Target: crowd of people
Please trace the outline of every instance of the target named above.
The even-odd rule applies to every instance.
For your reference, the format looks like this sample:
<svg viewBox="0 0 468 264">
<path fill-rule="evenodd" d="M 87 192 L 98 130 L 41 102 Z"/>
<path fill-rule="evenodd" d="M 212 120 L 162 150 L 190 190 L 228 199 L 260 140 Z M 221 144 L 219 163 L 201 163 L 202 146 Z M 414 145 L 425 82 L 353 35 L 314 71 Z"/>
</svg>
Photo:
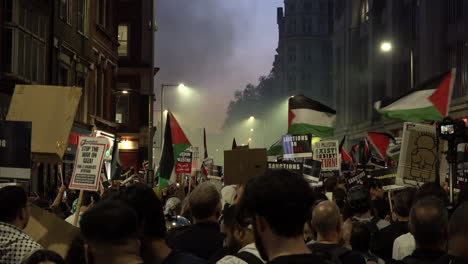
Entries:
<svg viewBox="0 0 468 264">
<path fill-rule="evenodd" d="M 9 186 L 0 188 L 0 264 L 46 263 L 89 264 L 130 264 L 149 263 L 153 264 L 204 263 L 233 264 L 289 263 L 344 264 L 380 264 L 384 263 L 421 264 L 447 264 L 468 263 L 468 204 L 465 200 L 464 189 L 455 205 L 449 204 L 447 191 L 437 183 L 427 183 L 418 188 L 406 188 L 387 195 L 377 183 L 369 180 L 366 184 L 345 188 L 336 177 L 327 178 L 322 189 L 313 189 L 302 176 L 286 170 L 275 170 L 254 178 L 244 185 L 224 186 L 220 192 L 216 186 L 208 182 L 201 183 L 184 198 L 169 192 L 160 197 L 147 185 L 139 183 L 120 188 L 110 188 L 99 193 L 85 191 L 80 208 L 76 208 L 76 195 L 65 195 L 67 189 L 63 186 L 58 190 L 56 198 L 48 203 L 33 202 L 71 224 L 76 224 L 80 231 L 69 247 L 68 252 L 64 257 L 43 247 L 23 231 L 28 224 L 30 200 L 27 193 L 21 186 Z"/>
</svg>

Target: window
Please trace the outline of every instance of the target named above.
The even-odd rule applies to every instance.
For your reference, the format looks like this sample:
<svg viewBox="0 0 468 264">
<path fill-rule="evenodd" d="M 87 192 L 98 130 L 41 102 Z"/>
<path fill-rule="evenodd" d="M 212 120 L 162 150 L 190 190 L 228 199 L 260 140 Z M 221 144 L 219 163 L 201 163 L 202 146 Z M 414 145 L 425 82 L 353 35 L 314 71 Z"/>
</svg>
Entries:
<svg viewBox="0 0 468 264">
<path fill-rule="evenodd" d="M 3 0 L 4 2 L 5 18 L 4 16 L 5 21 L 9 21 L 11 22 L 13 18 L 13 0 Z"/>
<path fill-rule="evenodd" d="M 295 91 L 296 89 L 295 90 L 296 86 L 295 88 L 296 82 L 296 78 L 294 74 L 289 74 L 287 79 L 288 81 L 288 90 L 291 91 Z"/>
<path fill-rule="evenodd" d="M 289 30 L 288 28 L 289 33 L 296 33 L 296 19 L 290 19 L 289 22 Z"/>
<path fill-rule="evenodd" d="M 364 23 L 368 21 L 369 19 L 369 10 L 370 12 L 369 0 L 362 0 L 361 3 L 361 8 L 360 12 L 361 18 L 361 23 Z"/>
<path fill-rule="evenodd" d="M 304 58 L 306 62 L 312 62 L 312 50 L 309 48 L 308 47 L 305 51 L 305 58 Z"/>
<path fill-rule="evenodd" d="M 76 86 L 82 88 L 82 93 L 76 114 L 75 119 L 77 121 L 84 122 L 85 112 L 85 107 L 86 89 L 86 76 L 83 74 L 78 74 L 77 77 L 76 82 Z"/>
<path fill-rule="evenodd" d="M 119 43 L 118 52 L 119 56 L 124 57 L 128 56 L 129 54 L 128 36 L 129 30 L 129 25 L 119 25 L 118 28 L 118 39 Z"/>
<path fill-rule="evenodd" d="M 77 0 L 77 30 L 82 33 L 84 34 L 87 33 L 86 29 L 87 29 L 86 25 L 87 17 L 87 0 Z"/>
<path fill-rule="evenodd" d="M 71 9 L 70 0 L 60 0 L 59 5 L 59 17 L 63 20 L 69 24 L 71 24 L 71 15 L 70 17 Z"/>
<path fill-rule="evenodd" d="M 306 17 L 305 19 L 304 17 L 303 32 L 306 33 L 312 33 L 313 29 L 313 25 L 312 20 L 310 17 Z"/>
<path fill-rule="evenodd" d="M 295 63 L 296 61 L 296 47 L 292 46 L 290 47 L 288 47 L 288 53 L 287 51 L 288 59 L 288 63 Z"/>
<path fill-rule="evenodd" d="M 3 55 L 2 59 L 3 71 L 8 72 L 12 72 L 12 50 L 13 44 L 12 46 L 13 36 L 12 29 L 4 28 L 3 33 L 3 42 L 1 48 L 2 46 Z"/>
<path fill-rule="evenodd" d="M 67 66 L 60 64 L 59 69 L 59 85 L 64 86 L 69 86 L 69 72 L 70 72 Z"/>
<path fill-rule="evenodd" d="M 129 93 L 125 94 L 119 91 L 116 95 L 116 111 L 115 122 L 121 124 L 123 124 L 128 123 L 129 119 L 130 99 L 130 95 Z M 119 90 L 120 91 L 129 90 L 130 88 L 128 83 L 118 83 L 117 86 Z"/>
<path fill-rule="evenodd" d="M 106 16 L 107 0 L 97 0 L 98 2 L 98 6 L 97 10 L 98 14 L 97 13 L 98 20 L 98 24 L 104 27 L 106 26 Z"/>
</svg>

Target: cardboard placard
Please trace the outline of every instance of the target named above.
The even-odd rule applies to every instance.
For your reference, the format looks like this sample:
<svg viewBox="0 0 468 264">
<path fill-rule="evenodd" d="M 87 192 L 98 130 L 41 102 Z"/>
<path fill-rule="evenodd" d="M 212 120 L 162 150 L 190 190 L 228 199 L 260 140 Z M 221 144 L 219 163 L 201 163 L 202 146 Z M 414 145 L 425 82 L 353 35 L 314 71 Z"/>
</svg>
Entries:
<svg viewBox="0 0 468 264">
<path fill-rule="evenodd" d="M 321 162 L 319 161 L 314 160 L 310 159 L 306 159 L 304 160 L 303 169 L 303 175 L 306 180 L 310 182 L 318 183 L 320 181 L 321 167 Z"/>
<path fill-rule="evenodd" d="M 30 215 L 30 219 L 27 226 L 24 231 L 36 241 L 45 248 L 56 252 L 63 257 L 65 258 L 71 243 L 79 233 L 79 229 L 61 219 L 54 214 L 50 213 L 35 206 L 31 206 Z"/>
<path fill-rule="evenodd" d="M 317 142 L 314 146 L 314 151 L 313 160 L 317 160 L 322 162 L 322 171 L 340 171 L 340 165 L 339 144 L 338 140 L 328 140 L 326 141 L 321 141 Z"/>
<path fill-rule="evenodd" d="M 80 87 L 47 86 L 39 85 L 16 85 L 7 116 L 7 120 L 12 121 L 23 121 L 32 122 L 33 130 L 32 129 L 31 151 L 34 153 L 39 153 L 52 154 L 62 159 L 67 146 L 69 134 L 73 123 L 82 92 Z"/>
<path fill-rule="evenodd" d="M 283 158 L 286 160 L 291 160 L 297 158 L 312 158 L 312 148 L 311 144 L 312 140 L 312 134 L 308 134 L 306 135 L 283 135 Z"/>
<path fill-rule="evenodd" d="M 361 173 L 353 174 L 355 173 L 350 173 L 346 175 L 345 174 L 346 185 L 348 189 L 348 191 L 351 187 L 362 184 L 364 180 L 368 177 L 367 176 L 365 172 L 359 172 Z"/>
<path fill-rule="evenodd" d="M 96 191 L 99 190 L 101 170 L 105 152 L 107 145 L 107 139 L 103 138 L 84 137 L 80 137 L 78 149 L 76 154 L 75 165 L 69 188 L 72 189 L 92 191 Z"/>
<path fill-rule="evenodd" d="M 436 174 L 436 164 L 443 149 L 443 142 L 438 139 L 435 126 L 407 122 L 404 123 L 402 145 L 398 167 L 397 180 L 397 184 L 409 186 L 419 186 L 427 182 L 435 182 Z M 438 142 L 439 147 L 436 146 Z"/>
<path fill-rule="evenodd" d="M 10 121 L 0 121 L 0 178 L 5 179 L 16 179 L 29 180 L 31 177 L 31 146 L 32 124 L 31 122 Z"/>
<path fill-rule="evenodd" d="M 378 181 L 384 190 L 390 188 L 390 186 L 394 186 L 396 183 L 396 176 L 397 176 L 396 172 L 396 168 L 384 168 L 386 169 L 382 169 L 374 170 L 371 174 L 371 175 L 373 179 Z"/>
<path fill-rule="evenodd" d="M 236 150 L 224 151 L 224 179 L 225 185 L 240 184 L 244 184 L 250 179 L 254 177 L 259 176 L 265 173 L 267 165 L 266 149 L 234 149 Z"/>
</svg>

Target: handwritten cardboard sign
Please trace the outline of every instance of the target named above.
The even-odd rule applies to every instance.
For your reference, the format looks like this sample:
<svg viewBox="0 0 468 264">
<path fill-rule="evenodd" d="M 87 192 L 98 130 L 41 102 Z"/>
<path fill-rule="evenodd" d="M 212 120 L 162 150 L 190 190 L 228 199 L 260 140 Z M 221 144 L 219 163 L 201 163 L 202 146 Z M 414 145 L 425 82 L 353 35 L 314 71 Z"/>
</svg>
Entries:
<svg viewBox="0 0 468 264">
<path fill-rule="evenodd" d="M 84 137 L 80 137 L 79 144 L 76 155 L 75 166 L 69 188 L 72 189 L 92 191 L 97 191 L 99 188 L 99 182 L 104 155 L 108 143 L 107 139 L 103 138 Z"/>
</svg>

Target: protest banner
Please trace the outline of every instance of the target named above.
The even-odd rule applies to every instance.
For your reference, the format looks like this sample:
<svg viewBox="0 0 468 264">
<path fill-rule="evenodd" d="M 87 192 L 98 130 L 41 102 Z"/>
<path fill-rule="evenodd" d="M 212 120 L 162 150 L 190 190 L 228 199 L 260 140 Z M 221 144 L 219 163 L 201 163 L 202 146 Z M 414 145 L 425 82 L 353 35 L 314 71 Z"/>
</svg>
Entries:
<svg viewBox="0 0 468 264">
<path fill-rule="evenodd" d="M 267 166 L 266 149 L 236 149 L 234 150 L 224 151 L 224 181 L 226 185 L 237 184 L 245 184 L 249 179 L 263 174 L 266 170 Z"/>
<path fill-rule="evenodd" d="M 314 146 L 313 159 L 316 160 L 321 161 L 322 165 L 321 170 L 324 171 L 339 171 L 340 169 L 339 147 L 339 143 L 338 140 L 328 140 L 326 141 L 322 141 L 316 142 Z"/>
<path fill-rule="evenodd" d="M 406 122 L 403 128 L 403 135 L 396 183 L 397 185 L 414 186 L 419 186 L 427 182 L 435 182 L 436 178 L 437 163 L 441 155 L 444 143 L 438 139 L 435 126 Z"/>
<path fill-rule="evenodd" d="M 31 151 L 36 162 L 41 158 L 39 154 L 51 154 L 55 158 L 57 162 L 61 160 L 67 147 L 68 140 L 78 106 L 82 93 L 82 88 L 78 87 L 50 86 L 38 85 L 16 85 L 13 94 L 6 119 L 10 121 L 23 121 L 32 122 L 34 127 L 31 138 Z"/>
<path fill-rule="evenodd" d="M 376 180 L 379 185 L 382 186 L 383 191 L 392 191 L 402 189 L 406 188 L 405 187 L 401 185 L 397 185 L 396 182 L 397 173 L 396 172 L 396 168 L 383 168 L 385 169 L 380 169 L 372 171 L 371 173 L 372 179 Z"/>
<path fill-rule="evenodd" d="M 0 121 L 0 178 L 4 180 L 15 181 L 19 179 L 24 180 L 29 180 L 31 177 L 31 146 L 32 122 L 6 121 Z"/>
<path fill-rule="evenodd" d="M 303 168 L 303 164 L 298 162 L 268 162 L 268 166 L 267 169 L 270 170 L 279 170 L 284 169 L 293 171 L 299 174 L 302 174 Z"/>
<path fill-rule="evenodd" d="M 321 167 L 321 163 L 322 162 L 311 159 L 306 159 L 304 160 L 303 169 L 303 175 L 305 179 L 309 182 L 315 183 L 319 183 L 320 181 Z"/>
<path fill-rule="evenodd" d="M 356 174 L 357 173 L 349 173 L 345 174 L 345 176 L 346 186 L 348 190 L 354 186 L 362 184 L 367 178 L 367 176 L 365 172 L 363 171 Z"/>
<path fill-rule="evenodd" d="M 286 160 L 292 160 L 296 158 L 312 158 L 312 134 L 307 134 L 305 135 L 283 135 L 283 158 Z"/>
<path fill-rule="evenodd" d="M 192 169 L 192 151 L 189 149 L 180 153 L 178 159 L 177 157 L 177 162 L 175 166 L 175 172 L 179 174 L 185 173 L 190 174 Z"/>
<path fill-rule="evenodd" d="M 79 229 L 71 225 L 58 217 L 54 214 L 48 212 L 34 205 L 30 207 L 30 216 L 28 224 L 25 229 L 24 232 L 31 236 L 33 240 L 37 242 L 46 249 L 54 251 L 65 258 L 72 242 L 79 233 Z"/>
<path fill-rule="evenodd" d="M 80 137 L 78 149 L 77 150 L 74 169 L 69 187 L 71 189 L 93 191 L 97 191 L 99 188 L 99 182 L 104 155 L 107 144 L 107 139 L 102 138 L 84 137 Z"/>
<path fill-rule="evenodd" d="M 222 183 L 222 178 L 218 176 L 213 176 L 209 175 L 211 176 L 207 176 L 209 182 L 213 184 L 220 193 L 223 186 Z"/>
</svg>

